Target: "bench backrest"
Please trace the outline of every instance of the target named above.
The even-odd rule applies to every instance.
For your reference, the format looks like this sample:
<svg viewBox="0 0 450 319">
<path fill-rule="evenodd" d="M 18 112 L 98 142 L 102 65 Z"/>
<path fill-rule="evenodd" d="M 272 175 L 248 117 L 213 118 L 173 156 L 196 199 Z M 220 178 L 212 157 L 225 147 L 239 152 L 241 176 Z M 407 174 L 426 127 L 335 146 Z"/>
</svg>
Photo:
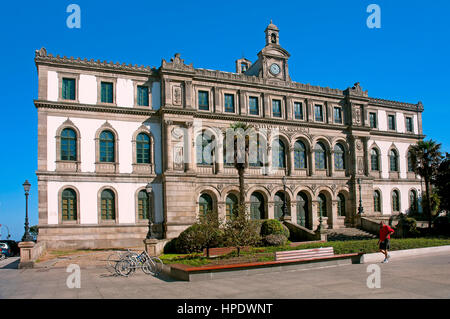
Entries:
<svg viewBox="0 0 450 319">
<path fill-rule="evenodd" d="M 301 250 L 297 250 L 285 251 L 275 252 L 275 260 L 278 261 L 286 260 L 305 259 L 310 259 L 324 257 L 330 257 L 334 256 L 333 247 L 324 247 L 326 248 L 305 249 Z"/>
</svg>

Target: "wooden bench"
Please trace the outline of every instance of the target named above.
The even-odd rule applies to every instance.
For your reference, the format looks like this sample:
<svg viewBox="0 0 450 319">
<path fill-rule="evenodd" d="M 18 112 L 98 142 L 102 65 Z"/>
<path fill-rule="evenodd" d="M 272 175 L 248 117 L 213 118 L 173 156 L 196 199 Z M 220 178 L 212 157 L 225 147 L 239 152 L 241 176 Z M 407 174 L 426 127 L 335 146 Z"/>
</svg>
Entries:
<svg viewBox="0 0 450 319">
<path fill-rule="evenodd" d="M 297 250 L 283 251 L 275 252 L 275 260 L 278 261 L 301 260 L 313 259 L 327 257 L 335 257 L 333 247 L 323 247 L 325 248 L 305 249 L 301 250 Z"/>
</svg>

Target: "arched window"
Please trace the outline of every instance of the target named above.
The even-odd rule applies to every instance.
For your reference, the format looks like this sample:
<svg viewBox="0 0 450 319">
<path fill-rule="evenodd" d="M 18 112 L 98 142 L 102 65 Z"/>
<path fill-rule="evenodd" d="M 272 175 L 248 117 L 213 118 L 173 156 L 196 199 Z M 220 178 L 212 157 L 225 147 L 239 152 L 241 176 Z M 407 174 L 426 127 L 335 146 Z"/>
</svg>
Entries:
<svg viewBox="0 0 450 319">
<path fill-rule="evenodd" d="M 197 136 L 196 143 L 196 156 L 197 164 L 204 165 L 212 165 L 213 163 L 213 154 L 214 148 L 213 141 L 213 137 L 209 135 L 207 131 L 203 132 Z"/>
<path fill-rule="evenodd" d="M 258 192 L 253 192 L 250 199 L 251 205 L 250 204 L 251 219 L 256 220 L 265 218 L 265 203 L 264 198 L 262 194 Z"/>
<path fill-rule="evenodd" d="M 150 162 L 150 138 L 147 134 L 143 133 L 141 133 L 137 135 L 136 140 L 136 162 L 140 164 L 149 164 Z"/>
<path fill-rule="evenodd" d="M 398 170 L 398 155 L 396 150 L 392 149 L 390 152 L 389 159 L 390 157 L 390 171 L 395 172 L 399 171 Z"/>
<path fill-rule="evenodd" d="M 151 208 L 149 195 L 145 190 L 141 190 L 138 194 L 138 218 L 141 219 L 148 219 L 149 217 L 149 209 Z"/>
<path fill-rule="evenodd" d="M 381 212 L 381 203 L 380 192 L 377 190 L 375 190 L 373 194 L 374 202 L 374 212 Z"/>
<path fill-rule="evenodd" d="M 229 194 L 226 198 L 226 219 L 228 220 L 232 219 L 236 217 L 238 213 L 238 201 L 237 196 L 233 194 Z"/>
<path fill-rule="evenodd" d="M 413 155 L 411 151 L 408 151 L 407 156 L 407 160 L 408 172 L 414 172 L 413 159 Z"/>
<path fill-rule="evenodd" d="M 285 145 L 282 141 L 278 139 L 273 142 L 272 147 L 272 160 L 273 158 L 272 166 L 275 168 L 285 168 L 286 166 L 286 160 Z"/>
<path fill-rule="evenodd" d="M 69 128 L 65 128 L 61 133 L 61 153 L 60 151 L 61 156 L 60 160 L 65 161 L 76 161 L 77 159 L 77 136 L 75 131 Z"/>
<path fill-rule="evenodd" d="M 371 148 L 371 170 L 374 171 L 379 171 L 379 154 L 377 149 L 373 148 L 372 150 Z"/>
<path fill-rule="evenodd" d="M 100 135 L 100 162 L 115 162 L 115 140 L 114 135 L 112 132 L 108 131 L 103 131 Z"/>
<path fill-rule="evenodd" d="M 306 148 L 303 142 L 299 140 L 297 140 L 294 145 L 294 165 L 295 169 L 305 169 L 307 164 L 306 153 Z"/>
<path fill-rule="evenodd" d="M 73 189 L 67 188 L 62 193 L 61 203 L 62 205 L 62 220 L 65 221 L 72 221 L 77 220 L 77 197 L 76 193 Z"/>
<path fill-rule="evenodd" d="M 251 151 L 255 148 L 251 146 L 252 140 L 251 138 L 250 140 L 249 153 L 248 155 L 249 161 L 249 166 L 256 167 L 260 167 L 264 166 L 267 162 L 267 147 L 266 140 L 259 134 L 255 137 L 257 137 L 256 143 L 256 147 L 255 151 Z"/>
<path fill-rule="evenodd" d="M 327 215 L 327 203 L 326 198 L 324 194 L 319 194 L 318 199 L 318 204 L 319 216 L 326 217 Z"/>
<path fill-rule="evenodd" d="M 204 217 L 207 213 L 212 211 L 213 207 L 213 202 L 211 196 L 205 193 L 204 193 L 200 196 L 199 201 L 199 215 Z"/>
<path fill-rule="evenodd" d="M 326 160 L 325 146 L 320 142 L 318 142 L 315 146 L 314 150 L 315 154 L 315 168 L 318 169 L 327 169 Z"/>
<path fill-rule="evenodd" d="M 338 202 L 338 216 L 346 216 L 345 199 L 344 195 L 342 194 L 338 194 L 337 198 Z"/>
<path fill-rule="evenodd" d="M 400 201 L 399 192 L 396 190 L 395 189 L 392 193 L 392 209 L 395 213 L 396 212 L 400 211 Z"/>
<path fill-rule="evenodd" d="M 115 207 L 115 195 L 113 191 L 108 189 L 106 189 L 102 191 L 101 196 L 101 219 L 104 220 L 115 220 L 116 216 Z"/>
<path fill-rule="evenodd" d="M 418 207 L 417 192 L 414 190 L 410 190 L 409 194 L 410 210 L 411 213 L 418 213 Z"/>
<path fill-rule="evenodd" d="M 336 144 L 334 148 L 334 161 L 335 169 L 338 170 L 344 170 L 345 168 L 344 149 L 344 147 L 340 144 Z"/>
<path fill-rule="evenodd" d="M 276 193 L 274 197 L 274 215 L 275 219 L 280 219 L 283 215 L 283 207 L 285 198 L 285 194 L 281 191 L 280 191 Z"/>
</svg>

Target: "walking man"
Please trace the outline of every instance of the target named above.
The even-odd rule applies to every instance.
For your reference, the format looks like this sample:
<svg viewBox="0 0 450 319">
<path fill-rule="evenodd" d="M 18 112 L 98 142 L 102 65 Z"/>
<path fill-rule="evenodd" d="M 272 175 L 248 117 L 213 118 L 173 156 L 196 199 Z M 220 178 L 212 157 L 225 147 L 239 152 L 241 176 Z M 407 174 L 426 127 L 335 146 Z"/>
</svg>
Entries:
<svg viewBox="0 0 450 319">
<path fill-rule="evenodd" d="M 381 221 L 380 226 L 379 240 L 378 243 L 380 252 L 384 254 L 385 256 L 385 260 L 381 263 L 387 263 L 390 257 L 390 254 L 389 256 L 388 251 L 390 248 L 390 235 L 394 233 L 394 231 L 390 226 L 386 225 L 385 225 L 383 221 Z"/>
</svg>

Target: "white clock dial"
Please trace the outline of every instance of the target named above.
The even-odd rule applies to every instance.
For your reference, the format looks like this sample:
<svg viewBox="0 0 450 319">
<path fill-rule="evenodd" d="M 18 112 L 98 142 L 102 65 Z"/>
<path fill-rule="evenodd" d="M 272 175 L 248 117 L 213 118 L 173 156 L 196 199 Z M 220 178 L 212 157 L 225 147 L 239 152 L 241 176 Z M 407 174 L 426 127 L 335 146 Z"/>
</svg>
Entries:
<svg viewBox="0 0 450 319">
<path fill-rule="evenodd" d="M 270 72 L 275 75 L 279 74 L 280 72 L 280 66 L 278 64 L 274 63 L 272 64 L 271 64 L 270 68 Z"/>
</svg>

